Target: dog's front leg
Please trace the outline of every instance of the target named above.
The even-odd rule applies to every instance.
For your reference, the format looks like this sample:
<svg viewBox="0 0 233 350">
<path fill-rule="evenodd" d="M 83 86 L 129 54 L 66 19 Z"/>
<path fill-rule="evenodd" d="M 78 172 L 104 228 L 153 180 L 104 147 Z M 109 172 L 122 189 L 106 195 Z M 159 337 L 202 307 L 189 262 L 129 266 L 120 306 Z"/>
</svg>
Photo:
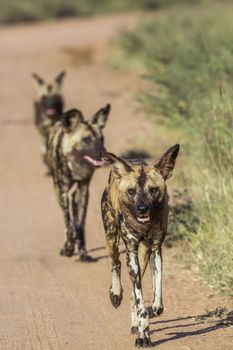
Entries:
<svg viewBox="0 0 233 350">
<path fill-rule="evenodd" d="M 111 275 L 112 279 L 111 284 L 109 291 L 110 298 L 112 305 L 117 309 L 120 305 L 122 300 L 123 290 L 121 284 L 121 263 L 119 257 L 120 256 L 119 251 L 119 241 L 120 239 L 118 226 L 107 196 L 106 190 L 103 195 L 101 203 L 102 217 L 105 231 L 106 239 L 106 243 L 109 256 L 111 260 Z"/>
<path fill-rule="evenodd" d="M 154 298 L 152 306 L 152 315 L 159 316 L 163 311 L 162 290 L 162 269 L 163 265 L 162 258 L 162 252 L 160 247 L 158 250 L 152 252 L 150 258 L 150 264 L 152 280 L 153 288 Z"/>
<path fill-rule="evenodd" d="M 55 187 L 60 205 L 63 211 L 65 224 L 66 228 L 66 235 L 67 239 L 63 247 L 60 252 L 61 255 L 65 255 L 69 257 L 73 255 L 75 247 L 75 234 L 73 225 L 71 221 L 69 210 L 68 187 L 59 186 L 59 185 L 55 183 Z"/>
<path fill-rule="evenodd" d="M 73 192 L 72 197 L 72 210 L 73 218 L 76 234 L 76 240 L 78 247 L 81 259 L 86 259 L 84 258 L 88 255 L 86 253 L 85 232 L 84 228 L 87 208 L 89 196 L 89 183 L 85 182 L 86 183 L 79 183 L 77 186 L 76 190 Z"/>
<path fill-rule="evenodd" d="M 52 170 L 49 160 L 48 152 L 49 144 L 49 136 L 48 134 L 45 138 L 44 136 L 44 142 L 42 146 L 41 145 L 42 157 L 43 161 L 46 166 L 48 171 L 47 170 L 47 175 L 52 175 Z"/>
<path fill-rule="evenodd" d="M 111 259 L 111 269 L 112 279 L 110 288 L 109 293 L 111 302 L 114 307 L 117 308 L 120 306 L 122 300 L 123 290 L 121 284 L 121 263 L 119 259 L 118 243 L 119 241 L 117 237 L 113 237 L 115 238 L 108 240 L 107 244 L 109 255 Z"/>
<path fill-rule="evenodd" d="M 132 282 L 136 308 L 138 317 L 138 338 L 136 339 L 135 346 L 139 348 L 142 347 L 151 347 L 151 341 L 149 335 L 149 315 L 144 305 L 141 283 L 141 277 L 138 258 L 138 252 L 136 248 L 135 250 L 131 251 L 127 251 L 127 264 L 129 272 L 130 278 Z M 136 310 L 131 310 L 134 311 Z"/>
</svg>

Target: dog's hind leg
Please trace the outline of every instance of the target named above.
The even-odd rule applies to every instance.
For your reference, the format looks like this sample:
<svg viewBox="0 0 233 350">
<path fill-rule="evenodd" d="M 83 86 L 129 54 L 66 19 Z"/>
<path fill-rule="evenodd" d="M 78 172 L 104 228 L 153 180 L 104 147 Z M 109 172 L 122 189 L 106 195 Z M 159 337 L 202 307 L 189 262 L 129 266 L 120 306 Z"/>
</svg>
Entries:
<svg viewBox="0 0 233 350">
<path fill-rule="evenodd" d="M 131 334 L 138 334 L 138 322 L 137 307 L 136 303 L 135 296 L 134 292 L 132 292 L 131 299 L 131 307 L 130 305 L 131 311 Z"/>
<path fill-rule="evenodd" d="M 139 244 L 138 253 L 138 258 L 140 270 L 141 278 L 141 281 L 143 277 L 148 263 L 150 251 L 148 247 L 145 244 L 141 243 Z M 136 302 L 134 293 L 132 293 L 131 306 L 131 334 L 138 334 L 138 319 Z"/>
<path fill-rule="evenodd" d="M 145 307 L 143 299 L 141 281 L 141 275 L 138 256 L 138 251 L 136 247 L 132 250 L 131 247 L 127 246 L 127 242 L 126 241 L 127 255 L 127 263 L 130 277 L 132 282 L 135 301 L 138 318 L 138 338 L 136 339 L 135 346 L 139 348 L 142 347 L 151 347 L 151 342 L 149 334 L 149 316 L 148 312 Z"/>
<path fill-rule="evenodd" d="M 85 235 L 85 231 L 84 229 L 85 225 L 85 221 L 87 208 L 89 196 L 89 183 L 85 182 L 86 183 L 79 183 L 77 186 L 76 190 L 73 192 L 72 197 L 72 208 L 73 220 L 76 233 L 76 242 L 78 246 L 79 251 L 81 260 L 85 260 L 87 256 L 86 250 Z"/>
<path fill-rule="evenodd" d="M 60 205 L 63 211 L 66 230 L 66 241 L 63 248 L 61 249 L 60 254 L 63 255 L 70 257 L 74 254 L 75 244 L 75 233 L 73 225 L 70 217 L 69 208 L 68 188 L 65 186 L 59 186 L 59 185 L 55 183 L 55 187 L 59 202 Z"/>
<path fill-rule="evenodd" d="M 162 256 L 162 252 L 161 248 L 160 248 L 155 251 L 152 252 L 150 258 L 150 265 L 152 281 L 154 298 L 152 306 L 152 308 L 150 311 L 150 316 L 158 316 L 163 313 L 164 306 L 163 308 L 162 291 L 162 269 L 163 265 Z"/>
</svg>

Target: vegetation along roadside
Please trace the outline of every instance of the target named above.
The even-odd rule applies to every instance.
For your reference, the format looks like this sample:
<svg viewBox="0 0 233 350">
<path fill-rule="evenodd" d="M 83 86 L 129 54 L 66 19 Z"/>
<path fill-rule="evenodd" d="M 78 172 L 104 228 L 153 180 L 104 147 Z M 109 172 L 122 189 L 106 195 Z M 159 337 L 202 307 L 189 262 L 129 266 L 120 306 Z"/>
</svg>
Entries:
<svg viewBox="0 0 233 350">
<path fill-rule="evenodd" d="M 232 295 L 233 285 L 233 217 L 232 213 L 233 195 L 232 173 L 233 169 L 233 112 L 232 108 L 233 94 L 233 25 L 232 18 L 233 4 L 227 1 L 210 3 L 206 1 L 196 6 L 186 5 L 178 8 L 168 8 L 162 11 L 162 15 L 139 25 L 136 30 L 124 32 L 117 38 L 117 49 L 118 65 L 139 71 L 152 81 L 152 89 L 139 97 L 140 103 L 154 121 L 157 133 L 163 131 L 170 142 L 179 141 L 182 145 L 183 153 L 182 170 L 179 176 L 179 187 L 188 189 L 187 200 L 176 205 L 172 209 L 169 244 L 177 240 L 182 240 L 191 259 L 208 282 L 224 292 Z"/>
<path fill-rule="evenodd" d="M 0 23 L 6 23 L 10 24 L 14 23 L 40 21 L 55 18 L 83 16 L 95 15 L 122 11 L 137 10 L 155 10 L 172 5 L 175 3 L 183 3 L 191 0 L 97 0 L 65 0 L 39 0 L 35 1 L 29 0 L 12 0 L 8 1 L 4 0 L 0 0 L 1 11 L 0 14 Z"/>
</svg>

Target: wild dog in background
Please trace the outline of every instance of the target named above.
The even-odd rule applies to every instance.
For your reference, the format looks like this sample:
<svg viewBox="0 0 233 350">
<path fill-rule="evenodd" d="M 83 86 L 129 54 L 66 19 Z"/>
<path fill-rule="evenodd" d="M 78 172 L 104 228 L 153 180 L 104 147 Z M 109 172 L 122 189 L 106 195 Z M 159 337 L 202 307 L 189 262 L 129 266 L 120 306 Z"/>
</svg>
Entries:
<svg viewBox="0 0 233 350">
<path fill-rule="evenodd" d="M 168 196 L 166 184 L 166 180 L 171 177 L 172 173 L 179 150 L 179 144 L 172 146 L 153 166 L 147 165 L 144 161 L 140 160 L 126 161 L 110 153 L 104 154 L 104 160 L 112 166 L 108 184 L 102 196 L 102 214 L 103 222 L 106 234 L 107 246 L 112 265 L 112 281 L 110 289 L 110 298 L 113 306 L 117 308 L 120 304 L 122 299 L 121 272 L 121 263 L 119 259 L 119 253 L 118 246 L 120 237 L 123 239 L 127 253 L 127 264 L 133 289 L 133 302 L 131 306 L 131 315 L 132 319 L 131 334 L 137 333 L 138 337 L 135 344 L 138 348 L 142 347 L 146 348 L 151 346 L 151 342 L 149 334 L 149 315 L 147 310 L 144 305 L 142 291 L 141 281 L 149 261 L 152 276 L 154 300 L 152 305 L 151 312 L 156 316 L 160 315 L 163 311 L 162 290 L 162 253 L 161 248 L 167 231 L 168 211 Z"/>
<path fill-rule="evenodd" d="M 66 233 L 66 241 L 60 254 L 70 257 L 74 254 L 75 244 L 77 244 L 81 260 L 89 259 L 86 252 L 85 237 L 84 230 L 86 213 L 88 202 L 90 181 L 94 172 L 95 168 L 102 166 L 104 162 L 101 158 L 104 147 L 103 129 L 106 124 L 110 110 L 110 104 L 101 109 L 94 115 L 90 121 L 86 120 L 79 110 L 73 109 L 63 114 L 61 122 L 56 124 L 51 133 L 49 138 L 48 149 L 48 158 L 59 202 L 64 214 Z"/>
<path fill-rule="evenodd" d="M 49 135 L 51 129 L 60 119 L 63 112 L 64 106 L 64 100 L 61 94 L 61 89 L 63 82 L 64 77 L 66 73 L 63 71 L 57 75 L 53 82 L 47 82 L 41 77 L 34 73 L 32 75 L 36 82 L 36 86 L 37 94 L 34 104 L 35 112 L 34 118 L 34 122 L 39 131 L 43 138 L 42 152 L 43 160 L 48 167 L 48 163 L 46 157 L 47 144 Z"/>
</svg>

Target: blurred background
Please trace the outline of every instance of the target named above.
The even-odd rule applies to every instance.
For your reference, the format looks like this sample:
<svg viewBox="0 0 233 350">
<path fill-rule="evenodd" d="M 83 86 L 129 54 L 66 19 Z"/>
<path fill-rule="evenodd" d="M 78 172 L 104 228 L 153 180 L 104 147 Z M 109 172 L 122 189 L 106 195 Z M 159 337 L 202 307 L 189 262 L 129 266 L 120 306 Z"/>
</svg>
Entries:
<svg viewBox="0 0 233 350">
<path fill-rule="evenodd" d="M 39 1 L 23 0 L 19 1 L 15 0 L 8 1 L 0 0 L 1 10 L 0 20 L 2 23 L 6 23 L 29 22 L 57 18 L 81 16 L 88 16 L 97 14 L 139 9 L 150 10 L 157 9 L 178 3 L 198 3 L 201 1 L 179 0 L 134 0 L 136 1 L 128 0 L 88 0 L 84 1 L 80 0 L 69 0 L 65 1 L 59 0 L 37 0 Z"/>
<path fill-rule="evenodd" d="M 112 103 L 112 109 L 105 133 L 107 149 L 125 157 L 142 157 L 152 162 L 173 144 L 181 143 L 181 150 L 173 176 L 169 183 L 171 206 L 169 230 L 165 245 L 165 296 L 167 311 L 164 321 L 172 329 L 178 316 L 193 320 L 205 310 L 210 310 L 196 323 L 178 325 L 174 337 L 169 337 L 165 327 L 159 333 L 162 339 L 154 343 L 164 349 L 174 349 L 172 340 L 190 349 L 215 350 L 232 348 L 232 336 L 225 336 L 225 326 L 232 326 L 233 322 L 231 307 L 233 291 L 233 217 L 232 213 L 233 197 L 233 17 L 233 4 L 232 0 L 39 0 L 0 0 L 0 94 L 1 194 L 0 213 L 1 233 L 0 256 L 2 260 L 0 279 L 4 287 L 0 293 L 2 309 L 3 349 L 31 349 L 30 342 L 36 344 L 39 336 L 43 349 L 93 349 L 95 337 L 95 349 L 122 349 L 125 344 L 130 348 L 131 342 L 128 336 L 127 303 L 122 305 L 122 309 L 113 314 L 108 302 L 109 268 L 99 208 L 100 197 L 107 180 L 108 168 L 98 170 L 91 186 L 91 200 L 87 220 L 87 240 L 89 248 L 98 263 L 88 266 L 61 259 L 57 254 L 63 242 L 63 221 L 50 178 L 46 177 L 40 154 L 41 140 L 33 124 L 33 102 L 37 93 L 30 75 L 34 72 L 51 82 L 62 69 L 67 72 L 62 89 L 66 108 L 79 108 L 88 118 L 107 103 Z M 116 323 L 120 326 L 113 333 L 104 331 L 106 318 L 112 328 Z M 127 272 L 123 269 L 125 294 L 130 294 Z M 145 299 L 151 298 L 149 279 L 145 279 Z M 214 325 L 204 327 L 202 322 L 214 319 Z M 26 328 L 22 327 L 21 319 L 25 319 Z M 42 329 L 43 337 L 37 329 Z M 12 331 L 16 335 L 12 341 Z"/>
</svg>

